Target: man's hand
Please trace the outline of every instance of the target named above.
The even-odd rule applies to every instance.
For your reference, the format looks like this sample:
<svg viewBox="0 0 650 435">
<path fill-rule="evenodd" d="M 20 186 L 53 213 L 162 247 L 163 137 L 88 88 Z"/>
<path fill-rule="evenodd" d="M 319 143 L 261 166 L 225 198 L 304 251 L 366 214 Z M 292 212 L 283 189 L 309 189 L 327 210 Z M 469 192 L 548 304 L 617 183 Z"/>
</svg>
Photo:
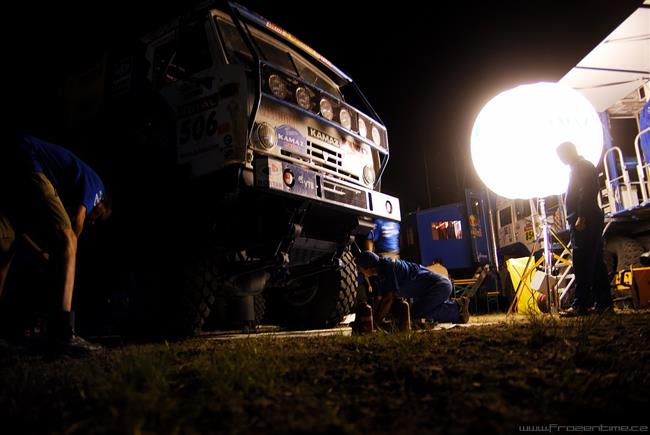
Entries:
<svg viewBox="0 0 650 435">
<path fill-rule="evenodd" d="M 22 237 L 26 245 L 36 254 L 44 260 L 47 261 L 49 260 L 49 253 L 44 250 L 33 241 L 27 234 L 23 233 Z"/>
<path fill-rule="evenodd" d="M 576 219 L 575 228 L 577 231 L 581 231 L 585 229 L 586 227 L 586 220 L 584 217 L 580 216 Z"/>
</svg>

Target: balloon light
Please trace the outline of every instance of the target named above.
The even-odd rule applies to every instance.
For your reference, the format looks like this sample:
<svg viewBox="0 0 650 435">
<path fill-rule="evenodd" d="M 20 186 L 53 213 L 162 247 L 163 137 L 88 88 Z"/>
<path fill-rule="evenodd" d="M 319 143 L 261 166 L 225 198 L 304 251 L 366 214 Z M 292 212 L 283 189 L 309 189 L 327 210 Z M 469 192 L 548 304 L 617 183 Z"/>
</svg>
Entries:
<svg viewBox="0 0 650 435">
<path fill-rule="evenodd" d="M 522 85 L 497 95 L 484 106 L 474 123 L 471 139 L 471 156 L 476 171 L 487 187 L 500 196 L 516 199 L 540 198 L 565 192 L 568 184 L 570 169 L 560 161 L 556 153 L 557 146 L 566 141 L 574 143 L 579 154 L 597 166 L 603 147 L 603 130 L 599 117 L 592 105 L 583 95 L 569 87 L 554 83 L 542 82 L 534 84 Z"/>
</svg>

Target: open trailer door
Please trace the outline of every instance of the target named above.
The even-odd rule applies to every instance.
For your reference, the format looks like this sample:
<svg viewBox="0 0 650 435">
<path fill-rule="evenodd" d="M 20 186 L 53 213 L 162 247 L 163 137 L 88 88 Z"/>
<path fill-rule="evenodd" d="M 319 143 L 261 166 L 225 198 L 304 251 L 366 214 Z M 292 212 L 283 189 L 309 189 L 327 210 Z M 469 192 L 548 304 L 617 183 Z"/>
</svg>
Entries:
<svg viewBox="0 0 650 435">
<path fill-rule="evenodd" d="M 466 189 L 465 193 L 466 197 L 467 214 L 469 227 L 469 233 L 471 241 L 473 256 L 477 264 L 494 264 L 492 252 L 490 248 L 491 234 L 492 229 L 490 225 L 488 211 L 487 194 L 483 191 L 477 191 Z"/>
</svg>

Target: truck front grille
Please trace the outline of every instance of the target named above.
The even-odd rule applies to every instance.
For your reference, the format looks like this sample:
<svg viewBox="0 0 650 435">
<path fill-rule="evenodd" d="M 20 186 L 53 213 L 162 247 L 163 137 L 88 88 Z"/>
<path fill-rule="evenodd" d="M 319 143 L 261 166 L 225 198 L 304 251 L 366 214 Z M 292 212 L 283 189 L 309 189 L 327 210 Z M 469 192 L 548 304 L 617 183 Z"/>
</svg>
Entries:
<svg viewBox="0 0 650 435">
<path fill-rule="evenodd" d="M 348 171 L 342 169 L 342 160 L 343 158 L 341 153 L 312 142 L 307 140 L 306 154 L 292 150 L 281 149 L 280 155 L 295 159 L 319 172 L 324 172 L 331 176 L 355 183 L 360 183 L 360 177 Z"/>
</svg>

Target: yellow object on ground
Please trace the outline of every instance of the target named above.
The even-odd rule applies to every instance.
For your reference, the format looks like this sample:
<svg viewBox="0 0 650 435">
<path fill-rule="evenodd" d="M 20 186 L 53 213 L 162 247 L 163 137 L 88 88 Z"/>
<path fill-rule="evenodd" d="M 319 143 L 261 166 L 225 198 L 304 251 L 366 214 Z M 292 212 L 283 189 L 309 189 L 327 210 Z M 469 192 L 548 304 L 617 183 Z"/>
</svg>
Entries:
<svg viewBox="0 0 650 435">
<path fill-rule="evenodd" d="M 534 291 L 531 287 L 531 277 L 533 272 L 543 259 L 534 263 L 531 258 L 529 263 L 529 257 L 522 257 L 520 258 L 513 258 L 506 261 L 506 266 L 511 278 L 513 287 L 516 291 L 515 296 L 515 300 L 512 305 L 512 311 L 520 314 L 541 313 L 537 303 L 537 296 L 538 292 Z"/>
</svg>

